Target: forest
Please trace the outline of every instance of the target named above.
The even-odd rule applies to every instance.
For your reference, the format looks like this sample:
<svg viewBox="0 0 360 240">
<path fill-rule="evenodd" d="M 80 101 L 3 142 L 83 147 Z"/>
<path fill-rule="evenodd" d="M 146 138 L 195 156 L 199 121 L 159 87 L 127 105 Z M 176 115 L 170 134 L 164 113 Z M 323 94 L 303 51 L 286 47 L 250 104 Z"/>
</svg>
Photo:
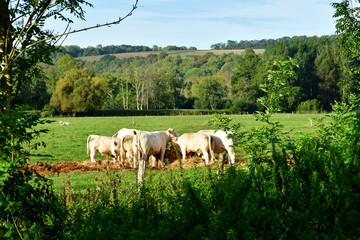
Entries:
<svg viewBox="0 0 360 240">
<path fill-rule="evenodd" d="M 351 75 L 347 74 L 352 65 L 357 63 L 347 61 L 338 41 L 334 36 L 310 37 L 298 36 L 290 38 L 285 37 L 277 40 L 262 41 L 268 44 L 263 54 L 255 54 L 252 48 L 246 48 L 242 55 L 208 53 L 201 55 L 174 54 L 169 55 L 164 51 L 159 54 L 151 54 L 146 57 L 117 58 L 109 54 L 104 55 L 99 61 L 86 61 L 74 58 L 72 52 L 65 50 L 74 48 L 62 47 L 53 59 L 53 64 L 41 64 L 42 74 L 34 75 L 35 79 L 31 85 L 24 84 L 19 92 L 19 102 L 28 104 L 31 108 L 40 110 L 44 109 L 53 113 L 65 113 L 88 112 L 100 110 L 138 110 L 161 109 L 229 109 L 237 113 L 247 112 L 252 113 L 263 108 L 256 100 L 265 94 L 261 87 L 267 80 L 268 72 L 278 68 L 273 62 L 294 59 L 296 77 L 289 81 L 291 95 L 285 96 L 282 108 L 283 112 L 306 111 L 329 111 L 334 101 L 347 101 L 351 93 L 355 93 L 357 89 L 357 74 Z M 187 48 L 168 46 L 168 50 L 179 50 Z M 99 52 L 104 52 L 104 47 L 98 46 Z M 153 49 L 148 48 L 139 49 L 145 51 Z M 136 50 L 136 45 L 131 48 Z"/>
</svg>

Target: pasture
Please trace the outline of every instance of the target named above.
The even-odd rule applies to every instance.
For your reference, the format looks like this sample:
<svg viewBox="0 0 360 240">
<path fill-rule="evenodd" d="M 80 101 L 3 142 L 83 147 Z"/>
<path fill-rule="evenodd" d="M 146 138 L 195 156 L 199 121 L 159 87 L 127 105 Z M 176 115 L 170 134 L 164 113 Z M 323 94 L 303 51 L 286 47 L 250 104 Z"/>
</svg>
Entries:
<svg viewBox="0 0 360 240">
<path fill-rule="evenodd" d="M 169 166 L 155 170 L 149 168 L 145 176 L 143 185 L 136 184 L 137 171 L 121 168 L 116 171 L 107 171 L 105 162 L 112 162 L 108 160 L 99 161 L 99 172 L 78 172 L 56 175 L 48 175 L 60 200 L 59 208 L 61 213 L 56 218 L 62 225 L 60 239 L 258 239 L 356 239 L 360 236 L 358 224 L 359 184 L 359 171 L 358 156 L 352 154 L 358 151 L 358 124 L 353 124 L 354 118 L 342 117 L 336 114 L 326 129 L 322 128 L 320 132 L 299 137 L 303 133 L 317 131 L 316 120 L 324 116 L 319 114 L 275 114 L 271 120 L 281 122 L 285 131 L 291 131 L 295 148 L 285 142 L 278 144 L 282 151 L 271 151 L 264 154 L 255 141 L 244 142 L 251 148 L 248 168 L 244 168 L 230 167 L 218 175 L 215 167 L 203 167 L 201 159 L 185 170 L 181 169 L 170 170 Z M 134 128 L 152 131 L 157 130 L 165 130 L 171 126 L 180 135 L 186 132 L 195 132 L 201 129 L 211 129 L 216 127 L 208 123 L 212 116 L 132 117 L 52 118 L 54 122 L 44 125 L 51 131 L 39 139 L 48 143 L 47 148 L 34 151 L 30 162 L 42 161 L 42 164 L 70 161 L 81 164 L 89 162 L 89 158 L 86 154 L 86 139 L 89 134 L 98 134 L 111 136 L 121 128 Z M 242 131 L 256 134 L 260 138 L 272 138 L 250 130 L 261 125 L 252 115 L 231 116 L 234 123 L 242 123 Z M 70 126 L 60 126 L 59 121 L 71 122 Z M 287 149 L 295 157 L 289 160 Z"/>
<path fill-rule="evenodd" d="M 93 179 L 107 179 L 106 171 L 115 171 L 127 182 L 136 183 L 137 170 L 123 169 L 118 165 L 113 165 L 112 160 L 106 161 L 108 158 L 97 153 L 98 164 L 91 163 L 89 157 L 86 152 L 86 141 L 88 135 L 93 134 L 108 136 L 113 136 L 120 128 L 132 128 L 150 131 L 159 131 L 166 130 L 171 127 L 180 135 L 187 132 L 196 132 L 203 129 L 216 129 L 215 125 L 209 124 L 209 120 L 212 119 L 212 115 L 203 115 L 189 116 L 158 116 L 136 117 L 82 117 L 78 118 L 66 117 L 61 117 L 47 118 L 53 121 L 40 127 L 51 130 L 46 134 L 41 135 L 37 141 L 43 141 L 47 144 L 45 148 L 42 147 L 31 152 L 30 164 L 44 164 L 46 169 L 46 164 L 50 164 L 57 169 L 57 174 L 48 172 L 49 176 L 54 182 L 54 188 L 58 190 L 66 189 L 66 183 L 68 179 L 72 187 L 81 193 L 87 189 L 92 189 L 102 183 Z M 285 131 L 289 131 L 292 136 L 298 136 L 302 133 L 316 130 L 316 119 L 320 119 L 325 114 L 277 114 L 273 116 L 273 120 L 280 122 L 283 126 Z M 234 123 L 241 123 L 241 131 L 247 131 L 261 124 L 255 120 L 254 115 L 230 115 Z M 185 163 L 185 168 L 192 170 L 195 166 L 194 160 Z M 162 170 L 157 171 L 149 169 L 154 177 L 160 172 L 167 174 Z M 199 167 L 205 167 L 204 163 L 201 159 L 195 164 Z M 66 121 L 70 123 L 68 126 L 60 125 L 58 121 Z M 236 154 L 238 161 L 241 154 L 241 149 L 237 149 Z M 174 167 L 167 167 L 168 170 Z M 147 179 L 150 174 L 146 174 Z"/>
<path fill-rule="evenodd" d="M 216 129 L 214 125 L 209 124 L 209 120 L 213 117 L 210 115 L 203 115 L 199 116 L 157 116 L 135 117 L 80 117 L 82 118 L 60 117 L 48 118 L 52 123 L 46 124 L 39 127 L 50 130 L 47 134 L 43 134 L 36 140 L 46 142 L 46 148 L 41 147 L 31 152 L 30 163 L 34 163 L 38 162 L 49 163 L 72 161 L 72 162 L 90 160 L 86 153 L 86 143 L 88 135 L 93 134 L 107 136 L 113 136 L 120 128 L 132 128 L 149 131 L 162 131 L 172 127 L 179 135 L 188 132 L 196 132 L 203 129 Z M 322 118 L 323 114 L 277 114 L 273 116 L 273 120 L 281 123 L 284 127 L 284 131 L 291 131 L 292 135 L 296 136 L 303 132 L 309 132 L 315 130 L 316 119 Z M 241 130 L 246 131 L 261 124 L 255 120 L 254 115 L 230 115 L 234 123 L 241 123 Z M 65 121 L 70 122 L 70 126 L 61 126 L 58 121 Z M 97 159 L 106 159 L 105 157 L 101 158 L 100 154 L 97 154 Z"/>
</svg>

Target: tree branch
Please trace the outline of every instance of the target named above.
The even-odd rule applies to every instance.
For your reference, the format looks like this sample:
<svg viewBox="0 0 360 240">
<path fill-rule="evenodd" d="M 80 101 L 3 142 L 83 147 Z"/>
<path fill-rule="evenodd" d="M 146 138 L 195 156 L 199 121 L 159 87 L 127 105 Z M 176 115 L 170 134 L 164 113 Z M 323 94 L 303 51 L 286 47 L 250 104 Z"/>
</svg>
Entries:
<svg viewBox="0 0 360 240">
<path fill-rule="evenodd" d="M 37 41 L 27 46 L 19 51 L 17 55 L 13 58 L 12 62 L 13 62 L 20 56 L 24 53 L 26 52 L 26 50 L 32 47 L 37 44 L 53 39 L 60 38 L 68 35 L 85 31 L 106 26 L 110 26 L 113 25 L 118 24 L 122 21 L 131 16 L 135 9 L 137 9 L 138 1 L 139 0 L 135 0 L 135 4 L 133 5 L 131 10 L 123 17 L 118 17 L 120 18 L 116 21 L 110 22 L 111 23 L 98 24 L 94 26 L 89 27 L 71 31 L 56 35 Z"/>
</svg>

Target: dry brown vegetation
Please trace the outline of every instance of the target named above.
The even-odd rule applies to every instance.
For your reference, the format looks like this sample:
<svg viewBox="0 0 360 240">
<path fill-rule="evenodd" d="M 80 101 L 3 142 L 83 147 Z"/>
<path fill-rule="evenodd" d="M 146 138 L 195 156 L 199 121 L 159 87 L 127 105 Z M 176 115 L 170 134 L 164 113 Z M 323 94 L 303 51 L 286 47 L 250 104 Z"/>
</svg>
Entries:
<svg viewBox="0 0 360 240">
<path fill-rule="evenodd" d="M 118 161 L 114 164 L 113 160 L 98 160 L 94 163 L 89 160 L 85 160 L 83 161 L 71 162 L 71 161 L 52 163 L 42 163 L 38 162 L 33 164 L 28 164 L 28 168 L 35 173 L 43 176 L 51 174 L 60 174 L 76 172 L 88 172 L 111 171 L 134 171 L 134 170 L 126 159 L 124 166 L 122 166 Z M 162 170 L 171 169 L 178 169 L 180 166 L 184 169 L 190 169 L 195 167 L 199 168 L 207 166 L 202 158 L 200 158 L 195 155 L 191 156 L 189 155 L 185 161 L 180 161 L 174 150 L 166 150 L 165 156 L 166 166 L 163 168 L 161 166 L 161 162 L 157 160 L 157 169 L 162 169 Z M 212 167 L 217 167 L 219 161 L 215 160 L 214 162 L 209 164 L 211 168 Z M 239 163 L 236 165 L 243 166 L 243 161 L 238 159 Z M 160 156 L 156 156 L 157 158 Z"/>
</svg>

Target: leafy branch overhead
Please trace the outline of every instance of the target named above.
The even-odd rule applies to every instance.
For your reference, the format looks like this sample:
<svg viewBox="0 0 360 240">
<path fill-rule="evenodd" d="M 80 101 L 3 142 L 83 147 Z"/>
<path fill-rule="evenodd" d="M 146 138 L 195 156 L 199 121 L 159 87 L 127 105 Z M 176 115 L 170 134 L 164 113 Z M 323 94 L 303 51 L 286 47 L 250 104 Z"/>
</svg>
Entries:
<svg viewBox="0 0 360 240">
<path fill-rule="evenodd" d="M 17 1 L 7 0 L 0 0 L 0 59 L 1 63 L 0 82 L 0 107 L 1 111 L 7 108 L 13 108 L 19 88 L 22 83 L 30 82 L 30 77 L 38 74 L 40 70 L 35 65 L 40 62 L 51 63 L 51 55 L 56 49 L 55 44 L 68 35 L 106 26 L 118 24 L 127 18 L 132 15 L 138 4 L 138 0 L 135 1 L 128 13 L 124 16 L 120 16 L 116 20 L 87 27 L 81 29 L 71 30 L 69 26 L 73 22 L 72 18 L 68 16 L 69 12 L 74 18 L 85 20 L 85 13 L 82 7 L 87 6 L 93 7 L 88 1 L 80 0 L 75 1 L 69 0 L 38 0 L 34 1 L 28 0 Z M 45 29 L 45 22 L 52 18 L 68 23 L 63 33 L 54 33 L 54 30 Z M 26 71 L 21 70 L 26 68 Z"/>
</svg>

